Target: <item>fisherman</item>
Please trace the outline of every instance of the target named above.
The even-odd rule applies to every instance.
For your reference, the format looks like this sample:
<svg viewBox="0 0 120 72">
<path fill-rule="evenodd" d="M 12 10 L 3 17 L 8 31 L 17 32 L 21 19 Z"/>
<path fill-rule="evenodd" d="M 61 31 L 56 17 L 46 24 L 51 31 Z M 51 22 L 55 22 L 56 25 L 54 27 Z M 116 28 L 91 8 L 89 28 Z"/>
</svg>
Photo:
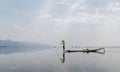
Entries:
<svg viewBox="0 0 120 72">
<path fill-rule="evenodd" d="M 63 39 L 61 44 L 63 44 L 63 51 L 65 51 L 65 41 Z"/>
</svg>

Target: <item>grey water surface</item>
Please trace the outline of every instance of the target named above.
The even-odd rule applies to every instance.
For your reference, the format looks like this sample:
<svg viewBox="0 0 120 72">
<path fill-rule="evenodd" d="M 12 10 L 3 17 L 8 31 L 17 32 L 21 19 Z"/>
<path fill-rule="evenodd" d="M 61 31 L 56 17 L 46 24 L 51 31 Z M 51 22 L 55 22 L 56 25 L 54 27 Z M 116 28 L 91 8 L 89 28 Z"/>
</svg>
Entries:
<svg viewBox="0 0 120 72">
<path fill-rule="evenodd" d="M 80 52 L 74 53 L 65 53 L 60 50 L 58 50 L 54 48 L 42 49 L 41 51 L 41 48 L 26 48 L 28 49 L 23 48 L 19 48 L 18 50 L 14 48 L 0 48 L 0 72 L 120 72 L 120 48 L 105 48 L 105 53 L 101 53 L 102 51 L 99 53 L 84 53 Z"/>
</svg>

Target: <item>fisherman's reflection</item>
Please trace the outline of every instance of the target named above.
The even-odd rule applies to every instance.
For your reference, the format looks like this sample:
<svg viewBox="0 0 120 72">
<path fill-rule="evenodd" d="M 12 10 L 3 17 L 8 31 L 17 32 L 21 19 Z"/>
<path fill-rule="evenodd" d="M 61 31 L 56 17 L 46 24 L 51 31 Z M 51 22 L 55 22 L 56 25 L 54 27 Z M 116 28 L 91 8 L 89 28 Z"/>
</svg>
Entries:
<svg viewBox="0 0 120 72">
<path fill-rule="evenodd" d="M 65 52 L 63 52 L 63 58 L 59 59 L 61 60 L 61 63 L 65 63 Z"/>
</svg>

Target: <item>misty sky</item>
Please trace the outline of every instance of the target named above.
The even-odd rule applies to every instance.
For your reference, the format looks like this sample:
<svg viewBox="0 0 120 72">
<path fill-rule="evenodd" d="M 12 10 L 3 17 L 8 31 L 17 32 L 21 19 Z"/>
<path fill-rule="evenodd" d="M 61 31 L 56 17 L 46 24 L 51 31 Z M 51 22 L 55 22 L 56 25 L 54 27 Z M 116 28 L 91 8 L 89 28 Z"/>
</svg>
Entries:
<svg viewBox="0 0 120 72">
<path fill-rule="evenodd" d="M 0 39 L 4 40 L 9 39 L 19 41 L 28 41 L 37 42 L 45 44 L 58 44 L 61 39 L 62 39 L 66 40 L 68 44 L 78 45 L 83 46 L 94 46 L 101 45 L 99 46 L 110 45 L 120 45 L 120 0 L 0 0 Z"/>
</svg>

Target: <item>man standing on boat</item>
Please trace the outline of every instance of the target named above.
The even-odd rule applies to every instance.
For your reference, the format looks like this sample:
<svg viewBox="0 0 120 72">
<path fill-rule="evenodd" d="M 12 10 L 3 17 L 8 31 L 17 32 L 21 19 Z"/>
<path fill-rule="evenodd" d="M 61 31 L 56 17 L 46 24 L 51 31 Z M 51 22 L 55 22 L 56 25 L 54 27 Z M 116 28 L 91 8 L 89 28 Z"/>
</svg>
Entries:
<svg viewBox="0 0 120 72">
<path fill-rule="evenodd" d="M 65 41 L 63 39 L 61 44 L 63 45 L 63 51 L 65 51 Z"/>
</svg>

